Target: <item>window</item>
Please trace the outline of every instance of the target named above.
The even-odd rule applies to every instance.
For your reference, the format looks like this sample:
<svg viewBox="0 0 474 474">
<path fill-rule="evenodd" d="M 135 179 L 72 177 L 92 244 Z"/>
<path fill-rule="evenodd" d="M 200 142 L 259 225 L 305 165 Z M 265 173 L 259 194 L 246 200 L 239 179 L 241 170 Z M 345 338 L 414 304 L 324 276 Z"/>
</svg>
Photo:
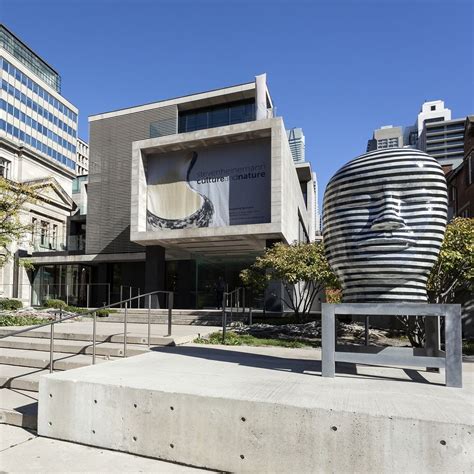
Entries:
<svg viewBox="0 0 474 474">
<path fill-rule="evenodd" d="M 436 110 L 436 106 L 434 105 L 435 106 L 431 106 L 431 111 L 432 111 Z"/>
<path fill-rule="evenodd" d="M 9 178 L 9 170 L 10 162 L 2 158 L 0 158 L 0 177 L 7 178 Z"/>
<path fill-rule="evenodd" d="M 185 111 L 179 113 L 178 128 L 178 133 L 182 133 L 233 124 L 246 122 L 255 120 L 255 104 L 253 99 L 241 101 L 193 110 Z"/>
<path fill-rule="evenodd" d="M 474 180 L 474 167 L 473 158 L 473 154 L 471 151 L 471 153 L 466 159 L 464 167 L 465 166 L 466 167 L 465 172 L 465 185 L 468 186 L 472 184 Z"/>
</svg>

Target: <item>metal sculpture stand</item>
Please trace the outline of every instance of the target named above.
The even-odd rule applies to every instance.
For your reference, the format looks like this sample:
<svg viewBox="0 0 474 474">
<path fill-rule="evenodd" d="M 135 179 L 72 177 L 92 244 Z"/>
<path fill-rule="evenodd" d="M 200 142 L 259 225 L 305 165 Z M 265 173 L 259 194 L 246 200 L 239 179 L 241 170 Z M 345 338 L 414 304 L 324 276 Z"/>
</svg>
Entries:
<svg viewBox="0 0 474 474">
<path fill-rule="evenodd" d="M 331 304 L 323 303 L 322 308 L 322 377 L 335 377 L 335 362 L 356 363 L 370 365 L 389 365 L 445 368 L 445 381 L 447 387 L 462 388 L 462 345 L 461 322 L 461 306 L 457 304 L 437 304 L 403 303 L 392 304 L 376 303 L 353 303 Z M 342 351 L 336 351 L 336 344 L 335 323 L 336 315 L 367 315 L 402 316 L 424 316 L 428 317 L 445 316 L 445 351 L 430 347 L 421 349 L 393 347 L 382 348 L 378 347 L 358 347 L 357 351 L 350 352 Z"/>
</svg>

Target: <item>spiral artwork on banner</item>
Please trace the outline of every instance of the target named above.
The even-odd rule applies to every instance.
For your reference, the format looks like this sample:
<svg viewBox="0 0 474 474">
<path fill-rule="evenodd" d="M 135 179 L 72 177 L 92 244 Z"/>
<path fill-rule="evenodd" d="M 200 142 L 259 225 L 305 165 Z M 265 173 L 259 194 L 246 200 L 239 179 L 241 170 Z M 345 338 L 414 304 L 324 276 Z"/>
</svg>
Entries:
<svg viewBox="0 0 474 474">
<path fill-rule="evenodd" d="M 426 284 L 430 272 L 437 260 L 447 224 L 447 188 L 444 173 L 436 159 L 420 151 L 406 148 L 396 148 L 376 151 L 359 156 L 345 165 L 332 177 L 325 191 L 323 211 L 323 235 L 328 261 L 341 281 L 344 302 L 427 302 Z"/>
</svg>

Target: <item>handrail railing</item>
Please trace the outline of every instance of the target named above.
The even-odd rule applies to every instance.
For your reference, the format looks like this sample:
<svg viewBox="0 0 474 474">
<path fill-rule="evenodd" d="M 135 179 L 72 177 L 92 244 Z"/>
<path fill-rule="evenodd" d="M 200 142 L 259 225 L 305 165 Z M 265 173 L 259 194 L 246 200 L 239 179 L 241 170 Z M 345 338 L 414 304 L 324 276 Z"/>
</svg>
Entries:
<svg viewBox="0 0 474 474">
<path fill-rule="evenodd" d="M 130 302 L 138 298 L 148 297 L 148 324 L 147 339 L 148 347 L 150 347 L 151 331 L 151 296 L 161 294 L 167 294 L 168 302 L 168 336 L 172 335 L 172 320 L 173 298 L 173 292 L 169 291 L 157 290 L 121 301 L 83 312 L 64 317 L 62 317 L 62 309 L 59 309 L 60 317 L 61 318 L 13 331 L 5 335 L 0 336 L 0 339 L 2 339 L 31 331 L 43 327 L 50 326 L 50 359 L 49 370 L 51 374 L 54 369 L 54 325 L 66 321 L 91 314 L 93 317 L 93 344 L 92 363 L 95 364 L 96 358 L 96 335 L 97 313 L 98 310 L 112 308 L 119 305 L 125 304 L 124 321 L 124 344 L 123 357 L 127 357 L 127 326 L 128 306 Z"/>
<path fill-rule="evenodd" d="M 237 305 L 236 312 L 238 312 L 240 305 L 240 294 L 242 291 L 242 313 L 246 312 L 245 311 L 245 287 L 238 287 L 233 290 L 225 292 L 223 293 L 222 302 L 222 343 L 226 343 L 225 342 L 227 323 L 227 314 L 226 307 L 230 296 L 230 319 L 232 324 L 234 301 L 234 294 L 236 301 Z M 249 313 L 250 323 L 251 325 L 252 311 L 249 305 Z"/>
</svg>

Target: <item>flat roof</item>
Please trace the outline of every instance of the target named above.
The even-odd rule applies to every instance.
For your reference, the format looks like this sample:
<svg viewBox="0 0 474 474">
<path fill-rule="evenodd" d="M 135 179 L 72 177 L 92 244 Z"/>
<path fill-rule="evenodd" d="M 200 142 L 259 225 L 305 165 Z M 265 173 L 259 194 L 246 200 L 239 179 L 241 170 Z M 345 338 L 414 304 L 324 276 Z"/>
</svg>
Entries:
<svg viewBox="0 0 474 474">
<path fill-rule="evenodd" d="M 56 70 L 48 63 L 41 57 L 31 48 L 8 28 L 2 23 L 0 23 L 0 29 L 3 29 L 16 40 L 35 56 L 40 61 L 54 73 L 58 76 L 60 77 L 60 75 L 57 70 Z"/>
<path fill-rule="evenodd" d="M 223 95 L 228 91 L 232 89 L 242 88 L 250 86 L 255 86 L 255 81 L 233 85 L 194 93 L 156 101 L 154 101 L 130 107 L 121 108 L 90 115 L 88 120 L 95 120 L 99 118 L 107 118 L 103 116 L 111 115 L 137 112 L 144 108 L 150 108 L 155 105 L 162 105 L 174 102 L 179 103 L 183 99 L 200 96 L 207 94 L 212 94 L 215 96 L 219 95 L 214 93 L 222 91 Z M 235 92 L 239 92 L 237 89 Z"/>
</svg>

